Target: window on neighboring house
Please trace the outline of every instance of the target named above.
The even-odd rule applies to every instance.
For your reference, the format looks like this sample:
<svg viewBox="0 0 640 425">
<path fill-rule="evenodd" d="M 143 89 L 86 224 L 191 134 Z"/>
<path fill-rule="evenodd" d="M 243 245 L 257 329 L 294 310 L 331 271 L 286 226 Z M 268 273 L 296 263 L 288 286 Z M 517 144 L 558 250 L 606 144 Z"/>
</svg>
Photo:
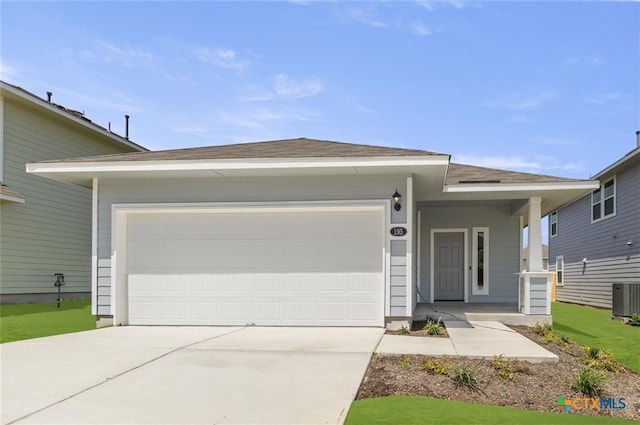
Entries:
<svg viewBox="0 0 640 425">
<path fill-rule="evenodd" d="M 605 182 L 597 189 L 592 192 L 592 221 L 596 221 L 615 215 L 615 177 Z"/>
<path fill-rule="evenodd" d="M 489 227 L 474 227 L 472 231 L 472 265 L 473 263 L 472 272 L 472 295 L 489 295 Z"/>
<path fill-rule="evenodd" d="M 557 235 L 558 231 L 558 215 L 557 211 L 555 211 L 550 214 L 549 222 L 550 224 L 550 236 L 553 237 Z"/>
<path fill-rule="evenodd" d="M 563 284 L 564 265 L 563 256 L 557 256 L 556 259 L 556 283 L 558 286 L 562 286 Z"/>
</svg>

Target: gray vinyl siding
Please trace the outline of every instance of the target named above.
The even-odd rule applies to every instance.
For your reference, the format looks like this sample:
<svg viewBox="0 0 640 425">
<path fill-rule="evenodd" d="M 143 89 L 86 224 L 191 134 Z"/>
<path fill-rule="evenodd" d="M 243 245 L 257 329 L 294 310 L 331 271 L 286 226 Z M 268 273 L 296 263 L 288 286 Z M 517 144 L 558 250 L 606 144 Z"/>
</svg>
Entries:
<svg viewBox="0 0 640 425">
<path fill-rule="evenodd" d="M 561 301 L 611 308 L 612 282 L 640 282 L 640 164 L 616 175 L 616 215 L 593 223 L 591 221 L 591 195 L 584 197 L 558 211 L 558 235 L 550 239 L 549 255 L 550 269 L 555 271 L 556 256 L 564 256 L 564 286 L 556 286 L 556 300 Z M 588 259 L 586 266 L 582 263 L 584 258 Z M 628 241 L 632 242 L 631 246 L 626 245 Z"/>
<path fill-rule="evenodd" d="M 407 263 L 406 259 L 407 247 L 407 240 L 392 240 L 390 243 L 390 256 L 391 260 L 390 281 L 391 298 L 390 301 L 390 316 L 406 316 L 406 303 L 407 287 L 406 283 L 407 275 Z"/>
<path fill-rule="evenodd" d="M 430 291 L 431 257 L 431 229 L 467 229 L 467 238 L 471 239 L 473 227 L 489 227 L 489 295 L 473 295 L 471 288 L 472 283 L 471 272 L 467 266 L 468 282 L 468 303 L 518 303 L 518 276 L 520 264 L 520 236 L 521 232 L 519 217 L 510 215 L 510 208 L 507 204 L 495 203 L 485 203 L 485 206 L 472 206 L 468 203 L 461 203 L 457 206 L 454 201 L 443 205 L 425 202 L 417 205 L 422 212 L 420 257 L 421 269 L 419 279 L 420 297 L 419 302 L 428 302 Z M 469 264 L 472 259 L 471 251 L 472 245 L 468 239 L 468 258 Z"/>
<path fill-rule="evenodd" d="M 3 155 L 4 183 L 25 197 L 25 204 L 4 201 L 0 201 L 0 294 L 28 294 L 56 292 L 53 273 L 64 272 L 66 285 L 62 288 L 62 292 L 91 292 L 91 190 L 68 184 L 56 182 L 25 172 L 25 163 L 38 161 L 73 157 L 124 152 L 133 150 L 80 126 L 55 117 L 50 112 L 44 113 L 5 98 L 3 128 L 4 144 Z"/>
<path fill-rule="evenodd" d="M 396 189 L 405 194 L 406 176 L 328 176 L 326 177 L 285 177 L 255 178 L 220 178 L 146 179 L 142 178 L 124 180 L 114 179 L 99 181 L 98 232 L 98 258 L 100 279 L 98 285 L 105 294 L 111 283 L 111 245 L 112 205 L 132 203 L 261 202 L 364 200 L 389 200 Z M 390 222 L 396 224 L 406 224 L 406 206 L 397 212 L 391 208 Z M 105 296 L 98 298 L 98 314 L 111 314 L 111 300 Z M 406 316 L 406 310 L 403 306 L 402 316 Z"/>
</svg>

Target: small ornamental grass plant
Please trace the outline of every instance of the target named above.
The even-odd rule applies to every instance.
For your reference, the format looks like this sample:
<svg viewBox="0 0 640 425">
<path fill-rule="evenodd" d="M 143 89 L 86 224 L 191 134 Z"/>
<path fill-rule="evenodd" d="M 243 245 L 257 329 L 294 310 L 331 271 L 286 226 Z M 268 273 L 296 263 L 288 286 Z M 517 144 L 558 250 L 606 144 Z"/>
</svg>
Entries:
<svg viewBox="0 0 640 425">
<path fill-rule="evenodd" d="M 398 330 L 398 333 L 401 335 L 409 335 L 410 333 L 410 331 L 408 327 L 404 325 Z"/>
<path fill-rule="evenodd" d="M 444 331 L 444 327 L 441 323 L 439 319 L 436 321 L 431 320 L 433 319 L 429 319 L 426 323 L 423 328 L 424 333 L 430 335 L 441 335 Z"/>
<path fill-rule="evenodd" d="M 572 386 L 572 388 L 586 396 L 593 397 L 599 397 L 604 395 L 604 390 L 603 385 L 606 380 L 606 378 L 603 372 L 590 367 L 586 367 L 581 369 L 576 380 Z"/>
<path fill-rule="evenodd" d="M 453 379 L 456 385 L 462 387 L 469 389 L 469 390 L 478 392 L 481 391 L 480 384 L 477 378 L 477 366 L 475 367 L 469 364 L 465 364 L 454 370 L 453 375 Z"/>
<path fill-rule="evenodd" d="M 565 348 L 568 347 L 570 340 L 568 337 L 559 334 L 553 331 L 551 324 L 541 324 L 537 323 L 534 328 L 534 331 L 542 337 L 544 343 L 549 344 L 551 343 Z"/>
</svg>

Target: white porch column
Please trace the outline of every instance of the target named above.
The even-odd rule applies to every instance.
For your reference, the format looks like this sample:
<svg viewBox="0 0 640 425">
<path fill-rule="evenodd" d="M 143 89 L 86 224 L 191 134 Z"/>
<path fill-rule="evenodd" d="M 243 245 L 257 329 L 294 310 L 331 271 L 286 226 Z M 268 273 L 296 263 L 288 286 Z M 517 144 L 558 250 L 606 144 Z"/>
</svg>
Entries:
<svg viewBox="0 0 640 425">
<path fill-rule="evenodd" d="M 532 272 L 539 272 L 543 271 L 542 251 L 541 213 L 541 197 L 533 197 L 529 199 L 528 210 L 528 244 L 529 252 L 527 260 L 527 271 Z"/>
<path fill-rule="evenodd" d="M 527 270 L 519 274 L 519 311 L 528 315 L 541 315 L 541 321 L 550 321 L 551 307 L 550 301 L 551 297 L 550 276 L 549 272 L 543 270 L 542 253 L 541 208 L 541 197 L 530 197 L 528 205 L 528 244 L 529 252 L 527 260 Z"/>
</svg>

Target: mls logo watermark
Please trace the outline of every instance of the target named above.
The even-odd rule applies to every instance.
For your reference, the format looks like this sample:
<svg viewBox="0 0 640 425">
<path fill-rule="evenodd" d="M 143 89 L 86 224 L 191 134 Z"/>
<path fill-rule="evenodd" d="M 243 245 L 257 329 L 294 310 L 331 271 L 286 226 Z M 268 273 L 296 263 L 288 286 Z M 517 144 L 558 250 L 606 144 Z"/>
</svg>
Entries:
<svg viewBox="0 0 640 425">
<path fill-rule="evenodd" d="M 624 397 L 612 398 L 611 397 L 607 398 L 603 397 L 597 398 L 576 398 L 570 399 L 559 396 L 555 406 L 557 408 L 563 410 L 564 413 L 568 413 L 570 409 L 581 410 L 595 410 L 614 409 L 618 410 L 625 409 L 627 405 Z"/>
</svg>

